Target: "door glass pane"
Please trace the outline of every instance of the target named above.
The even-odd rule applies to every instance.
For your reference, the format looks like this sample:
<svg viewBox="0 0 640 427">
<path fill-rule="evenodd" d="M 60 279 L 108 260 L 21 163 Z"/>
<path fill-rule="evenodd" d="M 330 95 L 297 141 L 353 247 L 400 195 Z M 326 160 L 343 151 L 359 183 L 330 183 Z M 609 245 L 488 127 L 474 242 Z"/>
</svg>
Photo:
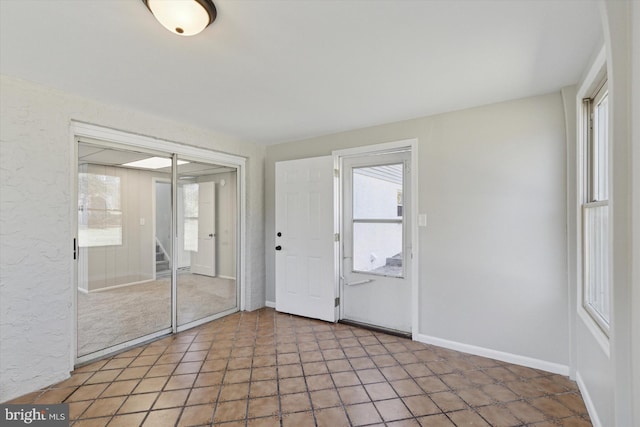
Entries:
<svg viewBox="0 0 640 427">
<path fill-rule="evenodd" d="M 357 168 L 353 168 L 353 219 L 402 219 L 403 164 L 396 164 Z"/>
<path fill-rule="evenodd" d="M 177 261 L 177 313 L 179 326 L 230 310 L 237 308 L 236 275 L 236 169 L 216 165 L 191 161 L 185 159 L 178 162 L 178 181 L 177 200 L 178 206 L 176 251 Z"/>
<path fill-rule="evenodd" d="M 97 145 L 80 143 L 78 147 L 78 301 L 77 338 L 79 358 L 171 327 L 171 297 L 169 240 L 171 225 L 171 159 L 133 151 L 118 150 Z M 151 158 L 160 163 L 149 164 Z"/>
<path fill-rule="evenodd" d="M 403 237 L 403 163 L 367 167 L 353 168 L 353 271 L 399 277 L 403 275 L 402 257 Z"/>
<path fill-rule="evenodd" d="M 402 223 L 361 223 L 355 222 L 353 229 L 354 252 L 353 261 L 353 267 L 355 271 L 399 277 L 403 276 L 402 259 Z"/>
</svg>

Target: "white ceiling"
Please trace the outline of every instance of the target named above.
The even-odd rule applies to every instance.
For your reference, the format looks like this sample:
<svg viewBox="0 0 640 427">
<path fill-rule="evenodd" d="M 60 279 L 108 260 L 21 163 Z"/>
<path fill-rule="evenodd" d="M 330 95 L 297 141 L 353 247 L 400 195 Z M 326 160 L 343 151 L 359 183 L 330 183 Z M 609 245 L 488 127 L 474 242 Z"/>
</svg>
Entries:
<svg viewBox="0 0 640 427">
<path fill-rule="evenodd" d="M 556 91 L 578 81 L 593 53 L 602 42 L 602 31 L 596 2 L 591 0 L 437 0 L 425 1 L 217 0 L 218 19 L 201 34 L 191 37 L 179 37 L 162 28 L 140 0 L 0 0 L 0 72 L 108 103 L 120 105 L 217 131 L 235 138 L 263 144 L 283 142 Z"/>
</svg>

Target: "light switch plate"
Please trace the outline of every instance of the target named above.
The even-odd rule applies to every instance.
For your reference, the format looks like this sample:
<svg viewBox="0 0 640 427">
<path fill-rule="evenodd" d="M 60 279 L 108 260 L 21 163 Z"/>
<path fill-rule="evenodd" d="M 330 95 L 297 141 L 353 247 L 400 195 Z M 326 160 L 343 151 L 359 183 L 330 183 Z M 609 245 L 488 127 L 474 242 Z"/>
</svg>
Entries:
<svg viewBox="0 0 640 427">
<path fill-rule="evenodd" d="M 427 214 L 419 214 L 418 217 L 418 226 L 422 227 L 426 227 L 427 225 Z"/>
</svg>

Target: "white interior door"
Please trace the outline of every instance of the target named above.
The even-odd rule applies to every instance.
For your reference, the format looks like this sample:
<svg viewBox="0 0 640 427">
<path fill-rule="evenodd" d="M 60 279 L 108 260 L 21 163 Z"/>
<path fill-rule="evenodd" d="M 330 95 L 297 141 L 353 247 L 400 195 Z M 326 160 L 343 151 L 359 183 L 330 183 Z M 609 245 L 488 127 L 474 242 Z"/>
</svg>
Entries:
<svg viewBox="0 0 640 427">
<path fill-rule="evenodd" d="M 198 244 L 197 251 L 192 251 L 191 260 L 191 273 L 212 276 L 216 276 L 215 255 L 215 243 L 216 239 L 215 228 L 215 182 L 200 182 L 198 185 Z"/>
<path fill-rule="evenodd" d="M 276 162 L 276 310 L 282 312 L 320 319 L 332 322 L 336 320 L 334 267 L 333 208 L 333 160 L 331 156 Z"/>
<path fill-rule="evenodd" d="M 411 332 L 411 274 L 410 187 L 410 151 L 390 154 L 350 157 L 342 160 L 342 193 L 343 201 L 342 239 L 341 294 L 341 318 L 348 320 L 403 332 Z"/>
</svg>

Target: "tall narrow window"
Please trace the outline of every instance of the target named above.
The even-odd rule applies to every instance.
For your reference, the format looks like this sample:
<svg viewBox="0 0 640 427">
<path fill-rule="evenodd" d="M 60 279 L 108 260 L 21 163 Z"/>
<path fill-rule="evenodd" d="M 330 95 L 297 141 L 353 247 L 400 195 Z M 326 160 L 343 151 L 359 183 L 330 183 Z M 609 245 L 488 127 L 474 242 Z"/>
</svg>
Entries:
<svg viewBox="0 0 640 427">
<path fill-rule="evenodd" d="M 197 183 L 192 183 L 183 185 L 184 203 L 184 250 L 198 252 L 198 208 L 199 186 Z"/>
<path fill-rule="evenodd" d="M 606 81 L 593 97 L 584 100 L 585 118 L 585 134 L 583 151 L 584 155 L 584 193 L 582 209 L 583 213 L 583 306 L 606 334 L 609 329 L 611 301 L 610 297 L 609 266 L 609 214 L 608 191 L 609 174 L 608 165 L 608 94 Z"/>
</svg>

